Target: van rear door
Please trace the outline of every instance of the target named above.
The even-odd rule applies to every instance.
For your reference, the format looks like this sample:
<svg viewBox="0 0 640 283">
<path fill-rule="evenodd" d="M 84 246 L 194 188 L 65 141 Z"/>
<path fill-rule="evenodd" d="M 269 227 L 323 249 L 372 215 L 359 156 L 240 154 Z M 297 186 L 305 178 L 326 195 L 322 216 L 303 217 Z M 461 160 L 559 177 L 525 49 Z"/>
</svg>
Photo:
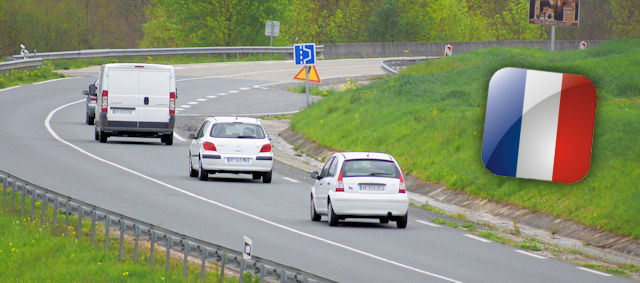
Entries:
<svg viewBox="0 0 640 283">
<path fill-rule="evenodd" d="M 172 92 L 172 74 L 170 69 L 139 68 L 140 94 L 139 98 L 138 117 L 139 121 L 141 124 L 149 122 L 161 122 L 165 123 L 169 122 L 170 116 L 169 106 L 170 100 L 170 92 Z"/>
<path fill-rule="evenodd" d="M 108 120 L 115 121 L 121 121 L 138 123 L 138 113 L 137 109 L 139 105 L 139 87 L 138 83 L 139 73 L 137 69 L 117 68 L 111 68 L 108 72 L 109 89 L 108 98 L 109 110 L 107 113 Z M 135 127 L 136 125 L 129 125 Z"/>
</svg>

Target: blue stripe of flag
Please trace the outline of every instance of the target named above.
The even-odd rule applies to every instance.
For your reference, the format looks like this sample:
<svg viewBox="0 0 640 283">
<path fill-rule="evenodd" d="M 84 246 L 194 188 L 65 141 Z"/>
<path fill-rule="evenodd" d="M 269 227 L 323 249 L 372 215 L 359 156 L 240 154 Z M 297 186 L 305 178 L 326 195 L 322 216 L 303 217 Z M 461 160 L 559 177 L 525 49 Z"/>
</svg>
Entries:
<svg viewBox="0 0 640 283">
<path fill-rule="evenodd" d="M 489 93 L 487 102 L 483 142 L 482 155 L 483 163 L 488 170 L 497 175 L 516 177 L 517 162 L 520 138 L 522 113 L 523 107 L 526 78 L 526 69 L 508 68 L 503 68 L 494 74 L 489 84 Z"/>
</svg>

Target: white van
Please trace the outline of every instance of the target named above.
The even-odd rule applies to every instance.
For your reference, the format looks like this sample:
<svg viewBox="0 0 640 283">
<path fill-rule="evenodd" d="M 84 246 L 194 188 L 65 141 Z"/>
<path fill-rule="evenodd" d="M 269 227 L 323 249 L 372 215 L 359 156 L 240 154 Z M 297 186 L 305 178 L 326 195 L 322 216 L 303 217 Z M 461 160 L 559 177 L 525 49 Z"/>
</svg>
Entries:
<svg viewBox="0 0 640 283">
<path fill-rule="evenodd" d="M 168 145 L 173 144 L 173 130 L 175 123 L 175 111 L 176 89 L 174 67 L 166 65 L 127 63 L 117 63 L 113 64 L 106 64 L 101 67 L 97 85 L 98 92 L 95 110 L 95 139 L 104 144 L 109 136 L 160 137 L 162 142 Z"/>
</svg>

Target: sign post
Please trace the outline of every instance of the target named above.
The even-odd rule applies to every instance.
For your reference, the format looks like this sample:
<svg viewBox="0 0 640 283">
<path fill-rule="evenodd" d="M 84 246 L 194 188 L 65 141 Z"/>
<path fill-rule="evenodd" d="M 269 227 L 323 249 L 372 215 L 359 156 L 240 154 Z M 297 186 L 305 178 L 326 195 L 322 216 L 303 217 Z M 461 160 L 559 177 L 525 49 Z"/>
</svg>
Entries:
<svg viewBox="0 0 640 283">
<path fill-rule="evenodd" d="M 306 66 L 302 69 L 305 70 L 305 81 L 306 103 L 307 108 L 310 104 L 309 83 L 309 74 L 311 70 L 311 66 L 315 66 L 315 60 L 316 56 L 315 47 L 315 43 L 307 43 L 303 44 L 294 44 L 294 60 L 296 65 L 301 65 Z"/>
<path fill-rule="evenodd" d="M 280 24 L 280 22 L 276 21 L 266 21 L 265 26 L 265 35 L 270 37 L 270 45 L 272 48 L 273 44 L 273 37 L 275 36 L 279 36 Z M 273 54 L 271 53 L 269 58 L 273 58 Z"/>
<path fill-rule="evenodd" d="M 555 48 L 555 26 L 576 27 L 579 25 L 579 0 L 550 1 L 540 0 L 531 0 L 529 10 L 529 24 L 550 25 L 551 27 L 551 36 L 550 49 L 552 52 Z"/>
</svg>

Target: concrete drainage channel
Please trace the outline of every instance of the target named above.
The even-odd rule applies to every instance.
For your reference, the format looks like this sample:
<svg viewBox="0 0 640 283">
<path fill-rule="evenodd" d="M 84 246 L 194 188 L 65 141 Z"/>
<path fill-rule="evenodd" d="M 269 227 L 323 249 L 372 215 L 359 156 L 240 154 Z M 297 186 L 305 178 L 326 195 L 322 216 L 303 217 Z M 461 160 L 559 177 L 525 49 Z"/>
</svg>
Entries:
<svg viewBox="0 0 640 283">
<path fill-rule="evenodd" d="M 37 221 L 36 214 L 40 214 L 40 225 L 44 226 L 50 222 L 53 229 L 64 221 L 64 227 L 70 227 L 70 216 L 76 216 L 77 222 L 75 236 L 79 240 L 82 234 L 82 221 L 90 221 L 91 243 L 96 246 L 96 232 L 104 233 L 105 238 L 104 247 L 108 252 L 112 231 L 116 230 L 119 235 L 119 257 L 121 261 L 124 255 L 124 240 L 133 240 L 134 248 L 133 262 L 138 262 L 139 242 L 145 241 L 149 242 L 149 264 L 153 266 L 156 250 L 156 245 L 163 245 L 166 256 L 166 262 L 165 271 L 169 271 L 171 254 L 181 254 L 183 258 L 183 274 L 186 278 L 189 263 L 198 260 L 201 267 L 201 279 L 205 281 L 205 272 L 208 266 L 217 265 L 220 271 L 220 282 L 224 282 L 225 272 L 243 280 L 239 275 L 248 272 L 258 276 L 261 282 L 334 282 L 328 279 L 302 271 L 298 269 L 254 256 L 249 260 L 244 260 L 242 252 L 204 241 L 125 216 L 121 214 L 86 203 L 41 187 L 4 172 L 0 170 L 0 182 L 3 186 L 2 193 L 1 205 L 12 213 L 16 213 L 19 208 L 21 217 L 26 217 L 25 212 L 28 208 L 30 222 Z M 51 219 L 45 219 L 49 207 L 53 207 L 53 213 Z M 58 211 L 64 211 L 64 220 L 58 219 Z M 104 229 L 96 229 L 96 224 L 104 225 Z M 40 205 L 40 210 L 36 212 L 36 202 Z M 65 236 L 69 236 L 69 229 L 65 229 Z"/>
</svg>

